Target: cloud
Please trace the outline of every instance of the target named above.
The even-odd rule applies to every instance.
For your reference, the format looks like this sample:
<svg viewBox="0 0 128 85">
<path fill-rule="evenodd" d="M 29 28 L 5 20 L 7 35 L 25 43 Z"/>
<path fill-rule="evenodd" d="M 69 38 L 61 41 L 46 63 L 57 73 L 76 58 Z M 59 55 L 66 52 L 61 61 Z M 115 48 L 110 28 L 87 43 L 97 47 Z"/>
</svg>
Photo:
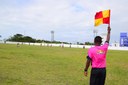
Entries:
<svg viewBox="0 0 128 85">
<path fill-rule="evenodd" d="M 33 37 L 42 39 L 42 38 L 51 40 L 50 39 L 50 31 L 53 30 L 55 31 L 55 39 L 60 40 L 72 42 L 73 41 L 78 41 L 83 42 L 88 41 L 92 41 L 93 37 L 93 30 L 95 27 L 93 26 L 94 22 L 94 16 L 97 11 L 105 10 L 107 9 L 111 9 L 111 22 L 112 32 L 113 36 L 118 36 L 121 31 L 128 31 L 127 27 L 128 27 L 127 23 L 128 21 L 127 13 L 128 13 L 127 3 L 128 1 L 126 0 L 121 1 L 111 0 L 98 1 L 86 0 L 26 0 L 12 0 L 14 1 L 6 0 L 1 0 L 0 3 L 0 11 L 0 33 L 7 37 L 13 34 L 18 33 L 24 33 L 25 30 L 25 34 Z M 96 28 L 97 30 L 98 28 L 98 34 L 100 34 L 107 31 L 106 30 L 107 25 L 102 25 Z M 111 37 L 116 40 L 120 38 L 116 39 L 115 37 Z"/>
</svg>

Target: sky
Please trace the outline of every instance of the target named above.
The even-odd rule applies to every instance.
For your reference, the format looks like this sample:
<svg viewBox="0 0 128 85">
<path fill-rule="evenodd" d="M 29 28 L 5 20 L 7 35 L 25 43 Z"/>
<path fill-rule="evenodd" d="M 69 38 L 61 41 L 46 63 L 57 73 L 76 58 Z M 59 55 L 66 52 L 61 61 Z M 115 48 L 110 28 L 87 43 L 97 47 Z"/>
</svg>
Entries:
<svg viewBox="0 0 128 85">
<path fill-rule="evenodd" d="M 54 31 L 54 40 L 58 41 L 69 42 L 73 43 L 78 42 L 84 43 L 85 42 L 93 42 L 94 35 L 93 31 L 95 28 L 98 32 L 97 35 L 102 35 L 107 32 L 107 25 L 105 24 L 101 25 L 97 27 L 94 27 L 94 17 L 96 12 L 110 9 L 111 11 L 111 43 L 115 42 L 119 42 L 120 38 L 120 33 L 123 32 L 127 32 L 128 34 L 128 9 L 127 4 L 128 6 L 128 0 L 77 0 L 0 0 L 0 31 L 1 39 L 7 39 L 16 34 L 22 34 L 25 36 L 29 36 L 34 38 L 37 39 L 51 40 L 51 31 Z"/>
</svg>

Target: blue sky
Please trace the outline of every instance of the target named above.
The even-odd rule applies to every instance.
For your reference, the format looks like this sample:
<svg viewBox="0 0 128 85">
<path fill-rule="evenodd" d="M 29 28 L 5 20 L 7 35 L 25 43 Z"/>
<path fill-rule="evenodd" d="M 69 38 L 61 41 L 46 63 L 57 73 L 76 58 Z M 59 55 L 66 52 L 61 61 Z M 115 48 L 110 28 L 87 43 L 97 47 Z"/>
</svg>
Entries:
<svg viewBox="0 0 128 85">
<path fill-rule="evenodd" d="M 111 37 L 111 42 L 119 42 L 120 32 L 128 32 L 128 10 L 127 6 L 128 4 L 128 0 L 77 0 L 0 0 L 0 35 L 2 35 L 2 39 L 6 39 L 13 35 L 18 33 L 38 39 L 52 40 L 51 39 L 51 33 L 50 35 L 51 30 L 55 30 L 55 40 L 61 41 L 74 42 L 86 42 L 88 41 L 93 42 L 93 38 L 94 36 L 93 31 L 94 29 L 98 30 L 98 35 L 100 35 L 107 32 L 107 25 L 101 25 L 97 27 L 94 27 L 94 16 L 96 12 L 103 10 L 111 9 L 111 26 L 112 30 Z"/>
</svg>

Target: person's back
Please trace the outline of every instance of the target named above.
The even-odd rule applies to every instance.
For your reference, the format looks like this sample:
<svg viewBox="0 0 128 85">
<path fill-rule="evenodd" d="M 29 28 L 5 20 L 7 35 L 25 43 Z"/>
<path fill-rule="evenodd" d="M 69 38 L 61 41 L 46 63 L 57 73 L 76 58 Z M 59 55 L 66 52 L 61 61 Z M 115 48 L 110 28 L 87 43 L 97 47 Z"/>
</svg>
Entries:
<svg viewBox="0 0 128 85">
<path fill-rule="evenodd" d="M 92 68 L 102 68 L 106 67 L 106 55 L 108 47 L 108 43 L 103 44 L 105 45 L 99 46 L 95 46 L 89 49 L 88 54 L 93 62 L 92 63 Z"/>
<path fill-rule="evenodd" d="M 105 84 L 106 72 L 106 56 L 109 44 L 110 36 L 110 29 L 111 31 L 110 27 L 108 27 L 108 31 L 106 41 L 103 46 L 102 44 L 101 46 L 102 40 L 103 39 L 99 36 L 96 36 L 94 40 L 94 42 L 95 46 L 90 48 L 88 51 L 87 62 L 86 61 L 86 66 L 84 70 L 84 75 L 87 76 L 87 71 L 90 64 L 90 62 L 92 67 L 91 72 L 90 81 L 90 85 L 103 85 Z"/>
</svg>

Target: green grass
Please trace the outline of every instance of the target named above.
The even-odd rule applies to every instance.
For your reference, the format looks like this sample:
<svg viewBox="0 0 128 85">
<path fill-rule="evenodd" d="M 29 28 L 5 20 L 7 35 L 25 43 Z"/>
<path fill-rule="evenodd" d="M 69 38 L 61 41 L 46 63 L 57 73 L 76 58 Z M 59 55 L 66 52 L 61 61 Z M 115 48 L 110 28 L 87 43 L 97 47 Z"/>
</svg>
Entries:
<svg viewBox="0 0 128 85">
<path fill-rule="evenodd" d="M 16 45 L 2 44 L 0 44 L 0 85 L 89 85 L 89 81 L 90 71 L 88 77 L 85 77 L 83 74 L 83 69 L 84 69 L 87 52 L 87 49 L 70 48 L 50 47 L 33 46 L 21 45 L 20 47 L 16 47 Z M 128 52 L 126 51 L 113 51 L 109 50 L 108 52 L 107 59 L 107 74 L 106 85 L 128 85 L 128 80 L 127 82 L 128 76 Z"/>
</svg>

